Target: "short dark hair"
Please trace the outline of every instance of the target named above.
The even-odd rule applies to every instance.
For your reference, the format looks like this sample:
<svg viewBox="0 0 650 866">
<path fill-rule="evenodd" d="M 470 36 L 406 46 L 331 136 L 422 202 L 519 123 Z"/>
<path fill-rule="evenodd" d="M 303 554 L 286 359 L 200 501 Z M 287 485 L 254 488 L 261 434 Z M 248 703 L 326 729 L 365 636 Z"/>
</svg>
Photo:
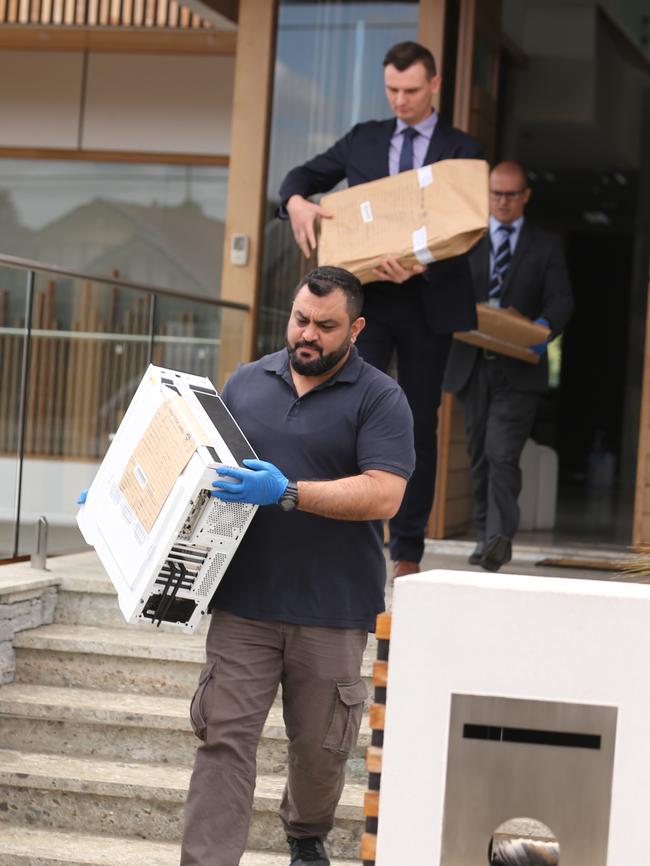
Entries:
<svg viewBox="0 0 650 866">
<path fill-rule="evenodd" d="M 433 54 L 425 47 L 417 42 L 409 41 L 405 41 L 392 46 L 384 57 L 383 66 L 393 65 L 398 71 L 403 71 L 418 62 L 423 64 L 428 79 L 433 78 L 437 73 L 436 63 Z"/>
<path fill-rule="evenodd" d="M 306 274 L 299 282 L 294 293 L 294 299 L 302 287 L 306 285 L 313 294 L 319 297 L 327 296 L 338 288 L 345 294 L 347 310 L 351 321 L 356 320 L 361 313 L 363 302 L 363 290 L 359 279 L 352 273 L 342 268 L 331 266 L 323 266 L 315 269 Z"/>
</svg>

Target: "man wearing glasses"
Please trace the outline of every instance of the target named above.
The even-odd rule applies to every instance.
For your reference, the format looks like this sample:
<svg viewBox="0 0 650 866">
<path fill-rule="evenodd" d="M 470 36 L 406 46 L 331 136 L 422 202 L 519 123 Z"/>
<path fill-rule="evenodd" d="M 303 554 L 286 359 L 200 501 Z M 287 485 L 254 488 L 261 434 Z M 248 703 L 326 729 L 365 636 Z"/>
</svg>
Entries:
<svg viewBox="0 0 650 866">
<path fill-rule="evenodd" d="M 531 364 L 454 341 L 450 354 L 443 387 L 458 396 L 468 439 L 477 545 L 468 561 L 490 571 L 496 571 L 511 560 L 511 542 L 519 523 L 518 499 L 521 488 L 520 455 L 532 429 L 539 400 L 548 383 L 547 343 L 530 347 L 541 356 L 539 364 Z M 527 317 L 551 329 L 550 342 L 563 330 L 572 312 L 573 304 L 570 283 L 559 239 L 524 219 L 524 211 L 531 194 L 524 169 L 516 162 L 501 162 L 490 174 L 490 231 L 469 254 L 476 301 L 499 307 L 513 307 Z"/>
</svg>

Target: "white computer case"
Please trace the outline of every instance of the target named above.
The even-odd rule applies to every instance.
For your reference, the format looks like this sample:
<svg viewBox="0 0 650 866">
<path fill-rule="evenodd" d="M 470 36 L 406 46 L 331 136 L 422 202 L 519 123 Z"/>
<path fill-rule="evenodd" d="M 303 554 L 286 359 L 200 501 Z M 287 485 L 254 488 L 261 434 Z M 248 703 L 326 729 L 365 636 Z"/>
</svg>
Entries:
<svg viewBox="0 0 650 866">
<path fill-rule="evenodd" d="M 118 603 L 127 622 L 167 623 L 187 633 L 194 632 L 256 511 L 256 505 L 225 503 L 211 495 L 216 468 L 221 465 L 241 465 L 243 459 L 257 456 L 207 378 L 151 366 L 144 375 L 81 507 L 77 520 L 86 541 L 94 547 L 118 594 Z M 172 405 L 182 410 L 178 415 L 187 429 L 183 439 L 192 441 L 192 447 L 182 444 L 191 453 L 180 473 L 175 476 L 168 494 L 152 511 L 142 511 L 139 499 L 124 482 L 130 467 L 135 467 L 135 477 L 145 493 L 149 481 L 133 457 L 148 436 L 150 467 L 158 460 L 156 440 L 149 435 L 155 420 Z M 162 464 L 169 457 L 170 437 L 165 436 L 158 439 Z"/>
</svg>

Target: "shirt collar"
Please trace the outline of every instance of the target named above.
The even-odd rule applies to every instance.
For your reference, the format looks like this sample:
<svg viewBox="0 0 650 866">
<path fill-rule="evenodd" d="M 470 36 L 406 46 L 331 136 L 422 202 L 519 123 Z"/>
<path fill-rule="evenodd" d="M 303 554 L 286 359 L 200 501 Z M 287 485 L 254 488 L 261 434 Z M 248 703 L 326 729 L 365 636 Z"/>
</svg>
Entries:
<svg viewBox="0 0 650 866">
<path fill-rule="evenodd" d="M 413 128 L 417 130 L 419 134 L 428 139 L 432 137 L 439 116 L 434 108 L 431 114 L 423 120 L 413 126 Z M 395 136 L 401 134 L 408 125 L 401 119 L 397 119 L 395 132 Z"/>
<path fill-rule="evenodd" d="M 499 220 L 497 220 L 494 216 L 490 215 L 489 220 L 489 226 L 490 234 L 493 238 L 496 233 L 502 224 Z M 512 234 L 515 236 L 519 233 L 524 222 L 524 217 L 523 215 L 510 224 L 514 230 Z"/>
<path fill-rule="evenodd" d="M 359 378 L 363 364 L 363 361 L 356 347 L 353 344 L 350 348 L 350 354 L 345 364 L 335 374 L 316 388 L 318 389 L 340 382 L 355 382 Z M 264 370 L 274 373 L 284 379 L 293 387 L 293 382 L 289 365 L 289 354 L 286 348 L 262 358 L 262 365 Z"/>
</svg>

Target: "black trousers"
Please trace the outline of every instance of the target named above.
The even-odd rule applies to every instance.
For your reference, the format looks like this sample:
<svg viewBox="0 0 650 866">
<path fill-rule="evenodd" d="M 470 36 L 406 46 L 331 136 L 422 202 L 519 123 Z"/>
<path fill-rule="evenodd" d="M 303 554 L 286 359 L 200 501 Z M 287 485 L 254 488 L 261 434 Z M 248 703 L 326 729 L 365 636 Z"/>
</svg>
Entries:
<svg viewBox="0 0 650 866">
<path fill-rule="evenodd" d="M 384 372 L 388 371 L 394 353 L 396 357 L 397 379 L 407 397 L 414 419 L 416 469 L 408 484 L 400 510 L 390 523 L 390 552 L 392 561 L 405 560 L 419 562 L 423 555 L 425 531 L 434 496 L 437 455 L 437 412 L 440 404 L 442 380 L 451 342 L 451 335 L 433 335 L 426 323 L 422 305 L 420 287 L 371 285 L 365 291 L 366 298 L 362 315 L 366 318 L 366 325 L 356 343 L 363 358 Z"/>
<path fill-rule="evenodd" d="M 519 462 L 522 450 L 531 432 L 540 398 L 540 393 L 513 390 L 503 372 L 498 358 L 488 361 L 480 353 L 466 387 L 457 394 L 461 407 L 464 425 L 468 439 L 473 498 L 473 513 L 478 539 L 488 539 L 497 534 L 512 539 L 519 524 L 518 498 L 521 490 L 521 473 Z"/>
</svg>

